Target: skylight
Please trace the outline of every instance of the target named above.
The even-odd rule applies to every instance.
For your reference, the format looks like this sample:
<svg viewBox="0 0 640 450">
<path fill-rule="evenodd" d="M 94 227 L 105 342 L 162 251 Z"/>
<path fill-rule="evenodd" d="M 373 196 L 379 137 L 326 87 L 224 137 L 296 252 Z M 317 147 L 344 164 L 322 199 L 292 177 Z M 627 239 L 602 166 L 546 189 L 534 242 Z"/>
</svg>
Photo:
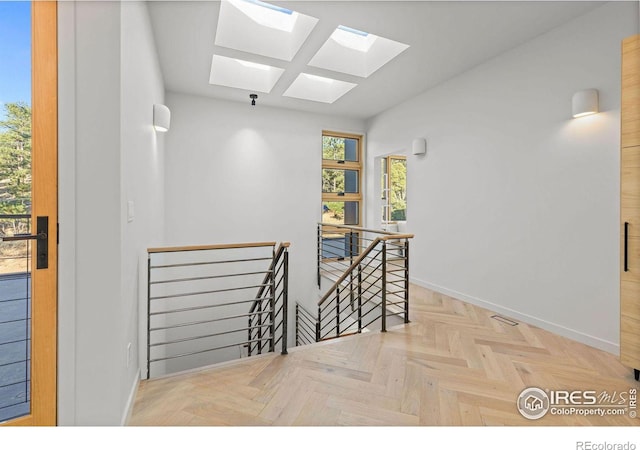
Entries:
<svg viewBox="0 0 640 450">
<path fill-rule="evenodd" d="M 356 84 L 305 73 L 301 73 L 294 81 L 284 93 L 283 96 L 325 103 L 333 103 L 352 89 L 358 85 Z"/>
<path fill-rule="evenodd" d="M 358 30 L 341 25 L 331 34 L 330 39 L 345 47 L 362 52 L 368 52 L 378 37 L 374 35 Z"/>
<path fill-rule="evenodd" d="M 259 55 L 288 61 L 292 60 L 317 23 L 318 19 L 292 10 L 274 5 L 258 0 L 222 0 L 217 24 L 215 40 L 216 45 Z"/>
<path fill-rule="evenodd" d="M 291 33 L 300 14 L 291 10 L 257 0 L 227 0 L 251 19 L 260 25 Z"/>
<path fill-rule="evenodd" d="M 260 92 L 269 93 L 284 71 L 284 69 L 233 58 L 226 57 L 219 55 L 213 55 L 209 83 L 222 86 L 231 87 Z"/>
<path fill-rule="evenodd" d="M 390 61 L 409 47 L 408 45 L 340 24 L 334 31 L 330 37 L 310 61 L 308 65 L 316 67 L 366 78 Z"/>
</svg>

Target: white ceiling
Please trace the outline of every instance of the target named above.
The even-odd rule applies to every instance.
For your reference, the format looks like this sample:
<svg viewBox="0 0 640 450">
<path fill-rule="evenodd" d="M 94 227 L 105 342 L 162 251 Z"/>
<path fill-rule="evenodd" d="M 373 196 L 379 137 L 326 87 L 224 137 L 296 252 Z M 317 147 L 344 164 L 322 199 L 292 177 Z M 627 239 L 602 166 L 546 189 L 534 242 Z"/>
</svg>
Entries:
<svg viewBox="0 0 640 450">
<path fill-rule="evenodd" d="M 249 91 L 209 84 L 212 56 L 216 54 L 286 69 L 269 94 L 260 94 L 256 105 L 266 105 L 304 111 L 361 118 L 369 118 L 405 100 L 605 3 L 590 1 L 497 1 L 493 2 L 475 1 L 406 1 L 309 1 L 270 2 L 318 18 L 319 22 L 294 59 L 288 62 L 216 46 L 214 42 L 220 5 L 220 1 L 150 1 L 149 9 L 166 90 L 242 102 L 250 106 Z M 408 44 L 409 48 L 366 79 L 309 66 L 309 62 L 339 24 Z M 332 104 L 320 103 L 282 95 L 301 72 L 359 84 Z"/>
</svg>

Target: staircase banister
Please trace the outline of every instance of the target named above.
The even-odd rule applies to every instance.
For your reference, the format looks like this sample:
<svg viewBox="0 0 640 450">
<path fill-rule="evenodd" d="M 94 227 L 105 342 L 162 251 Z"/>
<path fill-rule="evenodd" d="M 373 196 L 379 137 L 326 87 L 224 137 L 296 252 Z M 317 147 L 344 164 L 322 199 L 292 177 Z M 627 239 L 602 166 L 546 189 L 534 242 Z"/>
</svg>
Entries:
<svg viewBox="0 0 640 450">
<path fill-rule="evenodd" d="M 378 234 L 391 236 L 395 237 L 402 236 L 400 233 L 383 230 L 375 229 L 371 229 L 360 227 L 348 225 L 342 225 L 327 223 L 319 222 L 318 225 L 325 227 L 341 229 L 353 230 L 354 231 L 369 232 Z"/>
<path fill-rule="evenodd" d="M 395 240 L 406 239 L 410 239 L 414 238 L 414 234 L 402 234 L 398 233 L 390 236 L 383 236 L 379 238 L 382 241 Z"/>
<path fill-rule="evenodd" d="M 253 242 L 249 243 L 241 243 L 223 244 L 211 245 L 189 246 L 167 247 L 148 248 L 147 253 L 165 253 L 178 252 L 195 251 L 210 250 L 233 249 L 247 248 L 266 247 L 272 247 L 276 245 L 276 242 Z"/>
<path fill-rule="evenodd" d="M 268 282 L 271 272 L 275 270 L 277 262 L 280 258 L 282 254 L 285 250 L 289 248 L 290 244 L 289 242 L 282 242 L 280 244 L 275 252 L 274 257 L 264 278 L 262 284 L 250 309 L 250 313 L 253 313 L 256 309 Z"/>
<path fill-rule="evenodd" d="M 336 288 L 338 286 L 348 277 L 351 272 L 357 268 L 359 264 L 361 264 L 365 257 L 367 257 L 379 243 L 386 239 L 381 238 L 383 237 L 376 237 L 371 243 L 360 255 L 333 285 L 327 292 L 318 302 L 318 306 L 321 306 L 330 296 Z M 397 237 L 388 237 L 390 238 L 397 239 Z"/>
</svg>

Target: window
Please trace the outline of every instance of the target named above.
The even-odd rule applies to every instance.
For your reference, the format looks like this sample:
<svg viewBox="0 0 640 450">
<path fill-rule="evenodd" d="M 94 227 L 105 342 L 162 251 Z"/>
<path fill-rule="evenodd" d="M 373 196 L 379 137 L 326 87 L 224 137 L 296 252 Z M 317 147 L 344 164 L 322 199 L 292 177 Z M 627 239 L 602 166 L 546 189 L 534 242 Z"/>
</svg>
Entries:
<svg viewBox="0 0 640 450">
<path fill-rule="evenodd" d="M 324 131 L 322 138 L 322 222 L 330 225 L 323 227 L 322 242 L 323 240 L 322 255 L 323 259 L 344 259 L 358 254 L 358 233 L 354 233 L 344 229 L 332 227 L 331 224 L 342 225 L 360 226 L 362 214 L 362 195 L 361 191 L 362 169 L 362 136 Z"/>
<path fill-rule="evenodd" d="M 407 207 L 406 200 L 406 174 L 407 168 L 405 156 L 389 156 L 381 159 L 381 172 L 382 176 L 381 183 L 382 205 L 382 224 L 406 220 L 406 211 Z"/>
<path fill-rule="evenodd" d="M 361 136 L 330 132 L 324 131 L 322 138 L 322 150 L 323 154 L 322 169 L 322 223 L 359 226 L 361 222 L 361 203 L 362 199 L 361 190 L 361 171 L 362 167 L 361 154 Z"/>
</svg>

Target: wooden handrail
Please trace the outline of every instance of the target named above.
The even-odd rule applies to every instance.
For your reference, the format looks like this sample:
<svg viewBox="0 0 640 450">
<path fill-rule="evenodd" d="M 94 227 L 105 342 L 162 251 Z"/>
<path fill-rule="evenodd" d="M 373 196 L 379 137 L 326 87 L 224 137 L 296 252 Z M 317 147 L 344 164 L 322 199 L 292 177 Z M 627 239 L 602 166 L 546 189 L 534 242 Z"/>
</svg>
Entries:
<svg viewBox="0 0 640 450">
<path fill-rule="evenodd" d="M 380 237 L 377 237 L 360 255 L 334 284 L 327 292 L 318 302 L 318 306 L 321 306 L 330 296 L 333 292 L 335 287 L 340 285 L 346 278 L 363 260 L 375 247 L 378 244 L 384 240 Z"/>
<path fill-rule="evenodd" d="M 158 253 L 181 252 L 191 251 L 210 250 L 235 249 L 244 248 L 269 247 L 274 247 L 277 242 L 256 242 L 252 243 L 246 243 L 224 244 L 211 245 L 189 246 L 167 247 L 148 248 L 147 253 Z M 286 244 L 287 248 L 290 243 L 283 243 L 282 245 Z"/>
<path fill-rule="evenodd" d="M 380 237 L 380 240 L 385 241 L 391 240 L 406 239 L 410 239 L 414 238 L 414 234 L 395 234 L 393 235 Z"/>
<path fill-rule="evenodd" d="M 318 225 L 326 227 L 341 228 L 350 230 L 368 232 L 397 237 L 400 238 L 404 238 L 407 236 L 406 238 L 413 238 L 413 235 L 408 235 L 396 232 L 387 231 L 383 230 L 378 230 L 359 227 L 355 226 L 334 224 L 328 223 L 319 222 Z"/>
</svg>

